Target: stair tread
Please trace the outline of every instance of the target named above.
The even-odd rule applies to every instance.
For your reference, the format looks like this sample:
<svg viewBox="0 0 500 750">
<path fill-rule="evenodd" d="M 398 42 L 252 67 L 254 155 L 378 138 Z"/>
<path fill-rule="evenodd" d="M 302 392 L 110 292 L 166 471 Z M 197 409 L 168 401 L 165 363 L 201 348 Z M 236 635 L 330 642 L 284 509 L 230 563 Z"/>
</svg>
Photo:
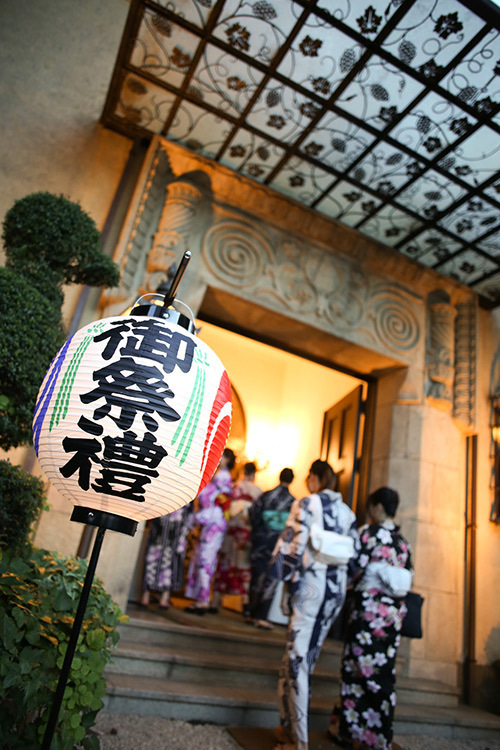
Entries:
<svg viewBox="0 0 500 750">
<path fill-rule="evenodd" d="M 228 686 L 215 684 L 207 685 L 168 681 L 156 678 L 113 674 L 106 676 L 108 691 L 108 695 L 127 695 L 131 697 L 164 700 L 174 700 L 178 697 L 184 701 L 194 703 L 202 701 L 215 705 L 236 706 L 250 706 L 271 709 L 276 708 L 276 691 Z M 396 720 L 433 723 L 442 723 L 444 719 L 449 724 L 464 726 L 481 726 L 500 730 L 500 717 L 465 705 L 454 707 L 444 707 L 414 704 L 397 703 L 396 710 Z M 329 715 L 336 693 L 333 689 L 331 698 L 311 697 L 311 712 Z"/>
<path fill-rule="evenodd" d="M 150 644 L 121 640 L 113 658 L 122 656 L 139 660 L 174 663 L 219 669 L 223 671 L 237 671 L 254 672 L 269 674 L 277 674 L 282 659 L 259 658 L 242 654 L 236 656 L 232 655 L 230 661 L 223 662 L 217 655 L 200 650 L 172 648 Z M 459 689 L 436 680 L 398 676 L 397 681 L 397 687 L 456 695 L 460 693 Z M 339 680 L 339 670 L 330 670 L 317 665 L 314 674 L 314 678 L 324 680 Z"/>
</svg>

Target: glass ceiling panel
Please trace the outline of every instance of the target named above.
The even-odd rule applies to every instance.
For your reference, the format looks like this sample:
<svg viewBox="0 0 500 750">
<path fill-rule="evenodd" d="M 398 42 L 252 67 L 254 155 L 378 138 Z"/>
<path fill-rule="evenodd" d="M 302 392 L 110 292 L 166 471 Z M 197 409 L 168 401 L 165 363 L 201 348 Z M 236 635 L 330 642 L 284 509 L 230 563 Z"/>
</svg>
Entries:
<svg viewBox="0 0 500 750">
<path fill-rule="evenodd" d="M 318 210 L 333 218 L 338 219 L 351 227 L 355 226 L 378 208 L 382 203 L 378 200 L 374 200 L 371 194 L 359 189 L 353 189 L 352 184 L 342 181 L 336 184 L 328 193 L 328 194 L 317 203 L 315 207 Z"/>
<path fill-rule="evenodd" d="M 295 81 L 304 87 L 327 99 L 360 59 L 365 51 L 365 47 L 358 44 L 353 44 L 352 38 L 321 22 L 312 28 L 308 26 L 303 32 L 296 37 L 278 69 L 279 73 Z"/>
<path fill-rule="evenodd" d="M 500 231 L 495 231 L 486 238 L 477 242 L 477 248 L 487 254 L 493 257 L 498 258 L 500 257 Z"/>
<path fill-rule="evenodd" d="M 408 0 L 216 0 L 130 0 L 130 15 L 101 122 L 132 138 L 162 134 L 398 250 L 405 256 L 470 284 L 486 307 L 500 305 L 500 9 L 483 0 Z"/>
<path fill-rule="evenodd" d="M 397 114 L 402 112 L 416 96 L 424 90 L 424 86 L 378 56 L 374 55 L 368 61 L 362 70 L 339 97 L 337 104 L 354 116 L 380 130 L 386 128 Z"/>
<path fill-rule="evenodd" d="M 197 26 L 204 27 L 211 12 L 212 6 L 212 0 L 156 0 L 157 4 L 167 9 Z"/>
<path fill-rule="evenodd" d="M 484 299 L 489 300 L 495 306 L 500 295 L 500 273 L 497 273 L 481 282 L 471 285 L 474 290 Z"/>
<path fill-rule="evenodd" d="M 331 175 L 323 170 L 301 159 L 294 157 L 288 161 L 286 165 L 281 169 L 277 176 L 270 184 L 270 186 L 294 198 L 307 205 L 311 204 L 315 199 L 320 196 L 331 183 L 332 179 Z"/>
<path fill-rule="evenodd" d="M 464 241 L 473 242 L 490 230 L 494 229 L 500 222 L 500 215 L 497 209 L 489 203 L 478 198 L 472 198 L 465 203 L 461 205 L 455 210 L 441 219 L 438 219 L 437 224 L 460 236 Z"/>
<path fill-rule="evenodd" d="M 170 85 L 180 89 L 199 44 L 199 38 L 157 13 L 146 11 L 144 15 L 137 40 L 131 55 L 130 62 L 137 70 L 153 75 L 160 80 L 167 80 Z"/>
<path fill-rule="evenodd" d="M 400 151 L 390 144 L 380 142 L 354 167 L 350 174 L 355 180 L 368 185 L 374 190 L 384 195 L 388 196 L 393 194 L 415 176 L 418 172 L 415 166 L 414 156 Z"/>
<path fill-rule="evenodd" d="M 475 130 L 469 137 L 453 150 L 439 164 L 442 168 L 454 173 L 464 181 L 475 187 L 496 174 L 500 165 L 500 135 L 484 125 Z"/>
<path fill-rule="evenodd" d="M 415 2 L 381 47 L 410 65 L 416 70 L 430 64 L 444 68 L 484 26 L 484 20 L 454 0 L 433 0 L 429 2 Z"/>
<path fill-rule="evenodd" d="M 463 110 L 431 91 L 396 127 L 391 134 L 394 138 L 426 159 L 435 159 L 443 149 L 454 143 L 457 139 L 473 130 L 478 122 L 469 115 L 465 116 Z"/>
<path fill-rule="evenodd" d="M 297 3 L 291 2 L 259 0 L 252 3 L 239 0 L 226 0 L 217 25 L 214 30 L 214 36 L 232 47 L 236 50 L 264 64 L 268 65 L 285 41 L 292 30 L 302 9 Z"/>
<path fill-rule="evenodd" d="M 256 92 L 258 85 L 261 81 L 264 74 L 246 63 L 212 45 L 207 45 L 194 73 L 191 86 L 196 86 L 202 99 L 214 107 L 235 116 L 242 112 Z"/>
<path fill-rule="evenodd" d="M 244 129 L 240 129 L 235 133 L 220 162 L 237 171 L 242 171 L 260 182 L 264 181 L 271 171 L 285 155 L 285 150 L 274 144 Z"/>
<path fill-rule="evenodd" d="M 185 100 L 178 109 L 174 120 L 169 130 L 169 138 L 175 141 L 183 142 L 191 149 L 202 153 L 209 158 L 214 158 L 228 134 L 228 123 L 217 116 Z"/>
<path fill-rule="evenodd" d="M 453 255 L 463 248 L 463 243 L 453 240 L 448 236 L 442 234 L 434 229 L 426 229 L 417 236 L 404 244 L 399 249 L 403 254 L 428 266 L 432 267 L 438 263 Z"/>
<path fill-rule="evenodd" d="M 471 104 L 486 98 L 498 103 L 500 94 L 500 88 L 498 82 L 498 69 L 500 57 L 500 36 L 498 31 L 492 29 L 450 72 L 442 81 L 441 86 L 462 101 Z"/>
<path fill-rule="evenodd" d="M 311 120 L 320 110 L 318 105 L 306 97 L 291 88 L 283 86 L 275 80 L 271 79 L 264 88 L 257 102 L 251 112 L 247 115 L 246 122 L 250 125 L 284 143 L 293 144 L 303 130 L 309 126 Z"/>
<path fill-rule="evenodd" d="M 376 213 L 373 217 L 368 219 L 359 226 L 360 231 L 382 242 L 387 245 L 392 246 L 403 239 L 409 234 L 423 227 L 422 223 L 416 218 L 391 206 L 385 206 Z"/>
<path fill-rule="evenodd" d="M 321 0 L 317 5 L 335 19 L 341 21 L 357 33 L 361 34 L 371 40 L 378 34 L 383 26 L 392 16 L 399 4 L 398 2 L 387 2 L 387 0 L 371 0 L 366 3 L 352 2 L 352 0 L 343 0 L 340 2 L 332 2 L 329 0 Z"/>
<path fill-rule="evenodd" d="M 166 118 L 169 114 L 175 101 L 175 95 L 152 83 L 132 74 L 128 74 L 120 90 L 116 105 L 115 114 L 129 123 L 149 130 L 155 133 L 160 133 Z"/>
<path fill-rule="evenodd" d="M 439 272 L 451 277 L 457 279 L 465 284 L 470 285 L 481 278 L 486 274 L 492 271 L 497 267 L 495 263 L 477 253 L 473 250 L 469 249 L 446 261 L 438 267 Z"/>
<path fill-rule="evenodd" d="M 423 176 L 419 178 L 397 196 L 397 201 L 430 220 L 435 218 L 437 214 L 443 211 L 460 199 L 466 194 L 466 190 L 442 175 L 432 170 L 428 170 Z"/>
<path fill-rule="evenodd" d="M 342 173 L 348 170 L 349 166 L 374 142 L 375 136 L 362 129 L 347 119 L 328 112 L 318 123 L 311 135 L 306 138 L 301 149 L 305 155 L 316 159 Z"/>
</svg>

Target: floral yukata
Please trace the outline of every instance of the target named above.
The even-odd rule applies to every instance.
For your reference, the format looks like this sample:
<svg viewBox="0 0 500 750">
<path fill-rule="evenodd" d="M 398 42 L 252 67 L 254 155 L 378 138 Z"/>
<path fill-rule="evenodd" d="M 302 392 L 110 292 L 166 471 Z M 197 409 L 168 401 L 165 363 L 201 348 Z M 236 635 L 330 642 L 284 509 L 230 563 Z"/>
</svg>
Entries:
<svg viewBox="0 0 500 750">
<path fill-rule="evenodd" d="M 311 526 L 314 521 L 321 528 L 352 536 L 356 551 L 359 545 L 355 515 L 347 505 L 343 503 L 341 493 L 325 490 L 319 494 L 313 494 L 293 503 L 287 523 L 279 538 L 271 559 L 269 575 L 288 582 L 290 597 L 291 615 L 288 627 L 286 648 L 280 671 L 278 687 L 278 702 L 281 724 L 297 744 L 308 747 L 308 714 L 311 676 L 323 643 L 344 602 L 348 572 L 347 566 L 329 566 L 315 560 L 313 551 L 308 545 Z"/>
<path fill-rule="evenodd" d="M 198 509 L 190 516 L 189 523 L 190 529 L 200 525 L 201 530 L 197 545 L 190 559 L 185 590 L 185 596 L 198 602 L 206 603 L 210 601 L 211 585 L 216 568 L 218 554 L 226 532 L 227 520 L 224 511 L 229 505 L 232 495 L 232 478 L 230 472 L 227 468 L 220 468 L 209 483 L 203 488 L 198 497 Z"/>
<path fill-rule="evenodd" d="M 397 650 L 401 639 L 400 632 L 406 609 L 403 599 L 394 598 L 375 588 L 366 589 L 363 583 L 363 572 L 370 562 L 385 562 L 412 571 L 411 549 L 393 520 L 386 521 L 360 529 L 361 548 L 358 560 L 360 570 L 356 577 L 361 575 L 354 588 L 353 609 L 348 623 L 342 664 L 341 709 L 339 728 L 340 737 L 362 742 L 366 746 L 384 750 L 391 750 L 393 719 L 396 702 L 395 683 L 395 665 Z"/>
<path fill-rule="evenodd" d="M 236 483 L 233 489 L 233 496 L 229 510 L 229 518 L 227 532 L 222 545 L 217 568 L 215 588 L 220 594 L 237 595 L 242 596 L 244 606 L 247 602 L 251 575 L 250 559 L 251 531 L 249 512 L 253 503 L 262 493 L 259 487 L 251 480 L 244 478 Z"/>
<path fill-rule="evenodd" d="M 177 591 L 182 588 L 183 581 L 184 559 L 186 548 L 188 506 L 184 506 L 176 511 L 153 520 L 145 556 L 144 577 L 143 587 L 145 591 L 149 590 L 163 592 Z"/>
</svg>

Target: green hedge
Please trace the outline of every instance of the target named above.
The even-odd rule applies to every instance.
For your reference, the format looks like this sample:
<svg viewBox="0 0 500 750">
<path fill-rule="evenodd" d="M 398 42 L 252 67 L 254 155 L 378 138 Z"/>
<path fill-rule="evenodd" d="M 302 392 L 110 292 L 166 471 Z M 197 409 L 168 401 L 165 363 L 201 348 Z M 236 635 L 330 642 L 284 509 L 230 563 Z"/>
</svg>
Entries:
<svg viewBox="0 0 500 750">
<path fill-rule="evenodd" d="M 4 552 L 0 562 L 0 680 L 0 746 L 5 750 L 35 750 L 40 747 L 53 700 L 87 568 L 87 561 L 37 549 L 26 559 Z M 102 705 L 105 692 L 104 670 L 118 639 L 117 624 L 126 620 L 99 580 L 94 579 L 60 712 L 51 750 L 71 750 L 75 747 L 93 750 L 99 747 L 98 736 L 89 732 Z"/>
</svg>

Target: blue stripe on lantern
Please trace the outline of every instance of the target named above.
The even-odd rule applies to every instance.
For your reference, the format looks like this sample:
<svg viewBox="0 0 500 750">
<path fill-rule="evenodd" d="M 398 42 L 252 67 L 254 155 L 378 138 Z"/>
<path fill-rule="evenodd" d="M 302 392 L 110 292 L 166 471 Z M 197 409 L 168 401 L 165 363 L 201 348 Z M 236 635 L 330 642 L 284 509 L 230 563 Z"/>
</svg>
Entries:
<svg viewBox="0 0 500 750">
<path fill-rule="evenodd" d="M 38 455 L 39 440 L 41 431 L 47 410 L 52 397 L 59 373 L 65 359 L 66 353 L 72 339 L 72 336 L 63 346 L 60 350 L 54 361 L 51 371 L 44 388 L 38 399 L 35 409 L 35 417 L 33 431 L 35 453 Z"/>
</svg>

